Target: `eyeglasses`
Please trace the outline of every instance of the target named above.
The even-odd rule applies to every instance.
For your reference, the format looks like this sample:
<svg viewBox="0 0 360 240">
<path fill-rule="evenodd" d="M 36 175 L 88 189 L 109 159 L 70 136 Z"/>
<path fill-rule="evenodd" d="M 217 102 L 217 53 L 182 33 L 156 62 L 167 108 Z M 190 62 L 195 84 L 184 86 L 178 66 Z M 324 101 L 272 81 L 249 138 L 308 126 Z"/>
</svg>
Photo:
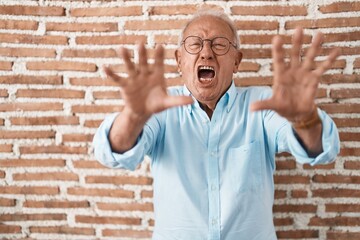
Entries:
<svg viewBox="0 0 360 240">
<path fill-rule="evenodd" d="M 229 51 L 230 47 L 230 45 L 234 47 L 234 48 L 238 47 L 234 43 L 230 42 L 227 38 L 223 37 L 218 37 L 211 39 L 203 39 L 197 36 L 189 36 L 180 43 L 183 44 L 186 51 L 190 54 L 197 54 L 202 50 L 204 45 L 204 41 L 209 41 L 210 43 L 211 48 L 214 53 L 215 54 L 219 56 L 224 55 Z"/>
</svg>

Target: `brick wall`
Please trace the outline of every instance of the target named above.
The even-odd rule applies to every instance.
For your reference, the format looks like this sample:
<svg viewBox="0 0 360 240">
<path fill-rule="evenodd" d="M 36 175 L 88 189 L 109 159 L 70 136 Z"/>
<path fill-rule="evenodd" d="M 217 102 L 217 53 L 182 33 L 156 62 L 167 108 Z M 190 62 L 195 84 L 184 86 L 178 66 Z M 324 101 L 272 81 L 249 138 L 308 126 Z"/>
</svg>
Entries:
<svg viewBox="0 0 360 240">
<path fill-rule="evenodd" d="M 104 79 L 103 65 L 113 65 L 120 73 L 124 68 L 122 61 L 117 58 L 116 51 L 121 45 L 133 49 L 136 42 L 142 40 L 151 48 L 160 43 L 166 43 L 166 75 L 169 86 L 183 83 L 177 74 L 173 54 L 181 26 L 204 1 L 164 1 L 58 0 L 0 0 L 0 238 L 5 239 L 123 239 L 150 238 L 154 222 L 152 210 L 152 180 L 147 159 L 135 172 L 106 169 L 96 162 L 92 153 L 91 140 L 99 124 L 106 114 L 115 111 L 122 111 L 122 101 L 117 88 L 111 81 Z M 336 162 L 326 166 L 313 167 L 296 164 L 291 156 L 284 154 L 278 156 L 275 179 L 276 185 L 276 199 L 274 209 L 274 217 L 279 239 L 360 239 L 360 114 L 360 2 L 356 0 L 298 0 L 230 1 L 206 1 L 210 7 L 222 8 L 234 18 L 241 37 L 244 60 L 235 79 L 237 85 L 271 85 L 271 60 L 270 47 L 271 39 L 276 33 L 287 35 L 286 42 L 290 43 L 290 36 L 296 25 L 305 28 L 307 47 L 314 33 L 320 29 L 325 35 L 325 48 L 318 59 L 322 60 L 332 46 L 340 47 L 342 55 L 322 79 L 318 96 L 319 106 L 327 111 L 335 120 L 340 130 L 342 151 Z"/>
</svg>

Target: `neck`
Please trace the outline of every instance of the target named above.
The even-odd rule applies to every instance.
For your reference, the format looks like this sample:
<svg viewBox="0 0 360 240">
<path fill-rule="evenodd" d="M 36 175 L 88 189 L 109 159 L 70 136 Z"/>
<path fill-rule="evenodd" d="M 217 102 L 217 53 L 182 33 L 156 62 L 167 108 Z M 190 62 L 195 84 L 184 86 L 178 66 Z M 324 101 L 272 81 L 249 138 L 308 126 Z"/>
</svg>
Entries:
<svg viewBox="0 0 360 240">
<path fill-rule="evenodd" d="M 211 118 L 216 106 L 216 102 L 215 104 L 208 104 L 199 102 L 200 107 L 204 110 L 207 115 L 208 115 L 209 119 L 211 119 Z"/>
</svg>

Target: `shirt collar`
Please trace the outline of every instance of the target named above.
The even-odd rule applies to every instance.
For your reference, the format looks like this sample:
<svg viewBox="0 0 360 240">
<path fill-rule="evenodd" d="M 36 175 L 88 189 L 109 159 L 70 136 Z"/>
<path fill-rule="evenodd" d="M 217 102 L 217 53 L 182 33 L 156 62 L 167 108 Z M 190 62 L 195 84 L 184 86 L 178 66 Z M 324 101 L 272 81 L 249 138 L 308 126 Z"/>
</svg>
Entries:
<svg viewBox="0 0 360 240">
<path fill-rule="evenodd" d="M 229 88 L 226 93 L 222 96 L 222 98 L 226 97 L 226 106 L 227 112 L 230 112 L 231 109 L 234 104 L 236 98 L 238 93 L 237 92 L 234 82 L 233 80 Z M 194 107 L 200 107 L 199 103 L 198 102 L 188 89 L 184 83 L 184 89 L 183 91 L 185 96 L 191 96 L 193 99 L 193 104 L 189 104 L 187 107 L 187 108 L 190 114 L 191 113 Z"/>
</svg>

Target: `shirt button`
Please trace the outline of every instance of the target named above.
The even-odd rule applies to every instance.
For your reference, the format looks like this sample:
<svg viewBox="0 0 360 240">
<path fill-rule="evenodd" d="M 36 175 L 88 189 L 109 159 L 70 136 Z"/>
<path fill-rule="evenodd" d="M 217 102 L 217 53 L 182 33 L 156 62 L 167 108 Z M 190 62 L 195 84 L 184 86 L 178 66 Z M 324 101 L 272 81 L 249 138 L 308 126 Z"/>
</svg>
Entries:
<svg viewBox="0 0 360 240">
<path fill-rule="evenodd" d="M 216 190 L 216 186 L 215 185 L 211 185 L 211 190 L 214 191 Z"/>
<path fill-rule="evenodd" d="M 210 153 L 211 156 L 215 156 L 215 152 L 214 151 Z"/>
<path fill-rule="evenodd" d="M 212 225 L 216 225 L 217 223 L 217 219 L 215 218 L 213 219 L 212 220 Z"/>
</svg>

